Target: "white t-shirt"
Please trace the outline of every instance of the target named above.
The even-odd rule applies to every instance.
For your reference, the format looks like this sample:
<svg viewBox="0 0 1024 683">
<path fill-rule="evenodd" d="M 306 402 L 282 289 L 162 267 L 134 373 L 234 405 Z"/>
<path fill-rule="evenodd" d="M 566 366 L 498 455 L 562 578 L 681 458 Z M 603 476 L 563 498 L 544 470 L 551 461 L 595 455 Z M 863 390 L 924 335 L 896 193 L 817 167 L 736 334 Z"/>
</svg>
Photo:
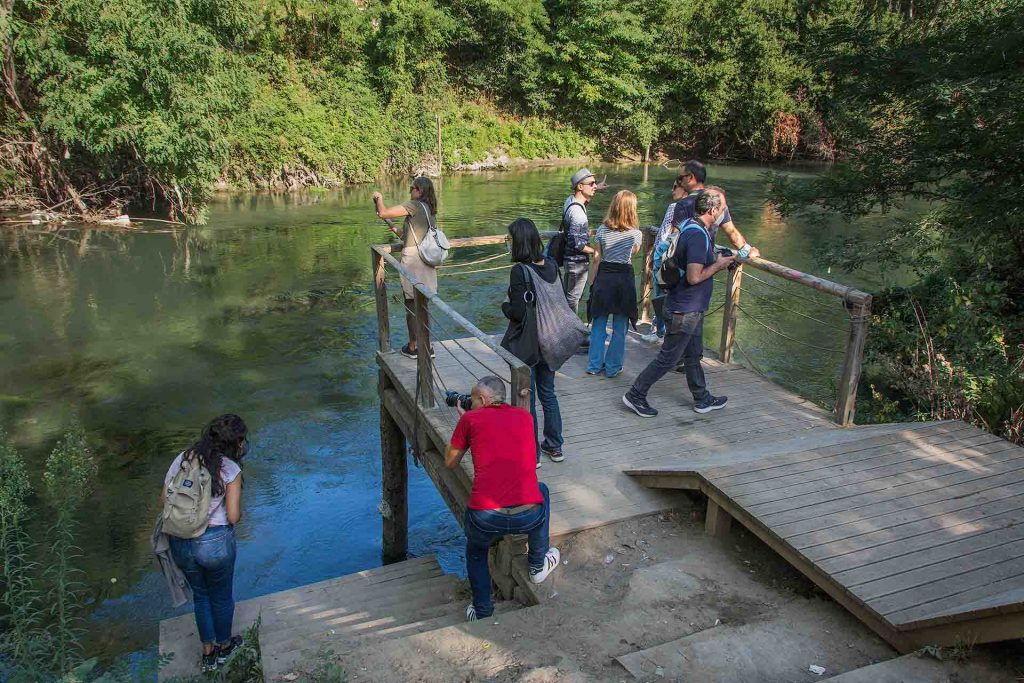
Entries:
<svg viewBox="0 0 1024 683">
<path fill-rule="evenodd" d="M 228 526 L 227 512 L 224 506 L 224 495 L 211 497 L 208 520 L 208 526 Z M 238 477 L 241 471 L 239 465 L 229 458 L 223 457 L 221 461 L 220 476 L 225 488 Z M 174 459 L 165 476 L 165 488 L 170 484 L 174 476 L 180 469 L 184 451 Z"/>
</svg>

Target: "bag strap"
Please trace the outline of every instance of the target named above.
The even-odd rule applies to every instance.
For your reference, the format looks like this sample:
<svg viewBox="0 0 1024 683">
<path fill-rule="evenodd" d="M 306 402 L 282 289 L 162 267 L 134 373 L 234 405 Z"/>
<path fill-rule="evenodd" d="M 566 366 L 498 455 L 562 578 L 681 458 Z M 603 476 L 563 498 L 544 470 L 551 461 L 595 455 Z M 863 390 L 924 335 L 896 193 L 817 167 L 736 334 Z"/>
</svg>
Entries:
<svg viewBox="0 0 1024 683">
<path fill-rule="evenodd" d="M 425 202 L 419 201 L 417 202 L 422 206 L 427 217 L 428 225 L 428 231 L 436 231 L 437 229 L 432 216 L 429 206 Z M 420 243 L 416 236 L 414 227 L 410 225 L 409 228 L 412 232 L 415 244 L 418 249 Z"/>
<path fill-rule="evenodd" d="M 533 307 L 536 307 L 536 292 L 533 281 L 533 274 L 525 263 L 519 263 L 518 265 L 522 267 L 527 290 L 524 294 L 524 301 L 528 306 L 532 304 Z M 532 298 L 532 301 L 526 298 L 525 294 L 530 294 Z"/>
</svg>

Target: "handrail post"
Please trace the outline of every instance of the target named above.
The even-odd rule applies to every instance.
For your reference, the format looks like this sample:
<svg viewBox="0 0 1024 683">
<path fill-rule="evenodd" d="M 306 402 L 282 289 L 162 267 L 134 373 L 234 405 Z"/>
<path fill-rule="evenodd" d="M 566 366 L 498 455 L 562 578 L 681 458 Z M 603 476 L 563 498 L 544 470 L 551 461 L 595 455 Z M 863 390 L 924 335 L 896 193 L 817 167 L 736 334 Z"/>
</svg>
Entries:
<svg viewBox="0 0 1024 683">
<path fill-rule="evenodd" d="M 427 299 L 417 286 L 414 297 L 415 327 L 415 334 L 417 346 L 417 393 L 419 405 L 425 408 L 434 408 L 435 402 L 432 387 L 432 361 L 430 355 L 431 342 L 430 337 Z"/>
<path fill-rule="evenodd" d="M 644 226 L 642 230 L 643 236 L 641 250 L 643 262 L 643 271 L 641 277 L 641 294 L 640 317 L 638 323 L 652 323 L 653 274 L 652 269 L 653 265 L 652 260 L 656 237 L 656 232 L 651 230 L 653 226 Z"/>
<path fill-rule="evenodd" d="M 858 385 L 863 363 L 864 350 L 871 311 L 872 299 L 869 295 L 864 301 L 853 304 L 850 310 L 850 325 L 842 373 L 837 392 L 837 400 L 834 418 L 837 423 L 844 427 L 853 426 Z"/>
<path fill-rule="evenodd" d="M 724 304 L 720 348 L 720 360 L 724 363 L 730 363 L 732 358 L 732 351 L 739 308 L 743 270 L 742 264 L 738 264 L 733 268 L 728 269 L 725 300 Z"/>
<path fill-rule="evenodd" d="M 511 388 L 512 397 L 511 404 L 529 410 L 530 406 L 531 368 L 524 365 L 517 368 L 509 365 L 510 370 Z"/>
<path fill-rule="evenodd" d="M 408 541 L 408 467 L 406 453 L 406 441 L 400 426 L 381 400 L 380 409 L 380 429 L 382 472 L 382 500 L 379 508 L 382 518 L 382 556 L 385 564 L 407 559 Z M 392 387 L 383 369 L 379 372 L 378 387 L 382 397 L 385 390 Z"/>
<path fill-rule="evenodd" d="M 377 318 L 378 351 L 385 353 L 390 351 L 390 337 L 389 314 L 386 285 L 386 264 L 380 253 L 375 249 L 371 247 L 371 255 L 372 271 L 374 275 L 374 288 Z"/>
</svg>

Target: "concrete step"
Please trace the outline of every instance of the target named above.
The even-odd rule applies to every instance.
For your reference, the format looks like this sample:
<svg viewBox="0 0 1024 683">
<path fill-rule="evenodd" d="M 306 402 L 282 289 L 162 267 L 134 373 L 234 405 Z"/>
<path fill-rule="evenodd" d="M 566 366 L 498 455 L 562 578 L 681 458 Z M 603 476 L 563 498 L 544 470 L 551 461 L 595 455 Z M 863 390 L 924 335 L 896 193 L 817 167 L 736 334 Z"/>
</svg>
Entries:
<svg viewBox="0 0 1024 683">
<path fill-rule="evenodd" d="M 411 587 L 428 585 L 434 588 L 450 586 L 453 579 L 445 576 L 435 557 L 430 555 L 322 581 L 235 603 L 234 632 L 239 633 L 252 625 L 259 616 L 263 616 L 263 633 L 274 629 L 275 622 L 285 628 L 293 626 L 296 620 L 326 620 L 332 617 L 331 610 L 340 606 L 352 614 L 355 609 L 365 612 L 365 607 L 384 595 L 405 595 Z M 160 654 L 172 656 L 168 665 L 161 669 L 159 677 L 161 681 L 178 676 L 186 677 L 198 674 L 198 665 L 201 649 L 193 613 L 189 612 L 160 622 Z M 341 613 L 332 615 L 340 619 Z"/>
<path fill-rule="evenodd" d="M 996 671 L 983 663 L 970 660 L 959 662 L 949 660 L 941 661 L 922 653 L 912 653 L 906 655 L 844 673 L 829 679 L 830 683 L 960 683 L 969 681 L 973 683 L 1003 683 L 1008 680 L 1006 670 Z"/>
<path fill-rule="evenodd" d="M 396 681 L 415 680 L 425 683 L 470 680 L 489 680 L 510 667 L 521 667 L 524 654 L 516 647 L 518 634 L 528 634 L 536 619 L 544 620 L 543 606 L 523 607 L 517 602 L 497 602 L 492 617 L 472 622 L 464 621 L 464 603 L 460 603 L 457 618 L 448 624 L 439 624 L 433 628 L 403 634 L 399 637 L 380 642 L 361 644 L 338 654 L 336 660 L 352 683 L 392 683 Z M 577 678 L 563 678 L 566 683 L 576 683 Z M 267 683 L 283 683 L 266 677 Z M 563 658 L 563 664 L 570 664 L 569 658 Z"/>
</svg>

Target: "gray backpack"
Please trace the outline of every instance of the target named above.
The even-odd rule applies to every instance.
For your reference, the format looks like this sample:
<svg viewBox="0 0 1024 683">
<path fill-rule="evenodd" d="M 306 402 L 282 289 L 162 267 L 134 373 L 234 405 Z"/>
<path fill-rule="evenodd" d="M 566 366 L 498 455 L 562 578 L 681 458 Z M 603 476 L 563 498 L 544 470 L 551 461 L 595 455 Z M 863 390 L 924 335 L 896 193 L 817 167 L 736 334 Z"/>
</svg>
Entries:
<svg viewBox="0 0 1024 683">
<path fill-rule="evenodd" d="M 429 206 L 425 202 L 420 202 L 428 221 L 428 230 L 422 241 L 417 240 L 415 231 L 410 224 L 409 228 L 413 233 L 413 239 L 416 244 L 420 259 L 427 265 L 436 268 L 442 265 L 448 254 L 450 245 L 445 233 L 437 227 Z"/>
<path fill-rule="evenodd" d="M 164 533 L 180 538 L 187 539 L 197 538 L 207 530 L 212 493 L 212 478 L 207 469 L 197 459 L 189 459 L 183 454 L 180 467 L 166 488 L 164 507 L 162 515 L 162 529 Z"/>
</svg>

